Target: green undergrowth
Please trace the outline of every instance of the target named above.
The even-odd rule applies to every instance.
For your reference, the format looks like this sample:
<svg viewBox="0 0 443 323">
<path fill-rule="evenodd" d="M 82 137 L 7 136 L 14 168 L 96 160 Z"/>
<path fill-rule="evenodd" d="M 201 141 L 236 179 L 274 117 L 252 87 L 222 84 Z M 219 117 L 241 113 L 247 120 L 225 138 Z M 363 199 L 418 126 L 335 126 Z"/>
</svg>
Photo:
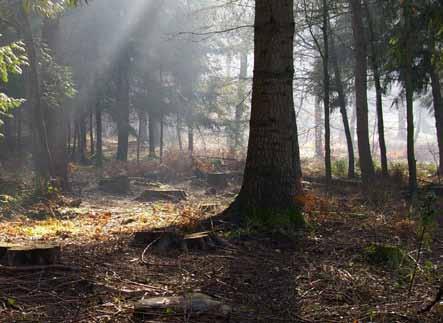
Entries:
<svg viewBox="0 0 443 323">
<path fill-rule="evenodd" d="M 373 265 L 381 266 L 396 270 L 400 268 L 401 266 L 409 264 L 409 260 L 407 254 L 401 247 L 387 244 L 378 244 L 372 243 L 364 248 L 363 255 L 367 262 Z"/>
</svg>

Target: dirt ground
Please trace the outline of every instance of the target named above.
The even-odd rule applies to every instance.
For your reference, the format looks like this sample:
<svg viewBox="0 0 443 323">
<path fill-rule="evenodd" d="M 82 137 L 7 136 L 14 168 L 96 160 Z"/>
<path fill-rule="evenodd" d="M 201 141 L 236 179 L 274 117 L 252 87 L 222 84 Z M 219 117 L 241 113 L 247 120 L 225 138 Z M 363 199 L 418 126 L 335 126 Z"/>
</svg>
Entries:
<svg viewBox="0 0 443 323">
<path fill-rule="evenodd" d="M 61 245 L 63 266 L 46 270 L 21 271 L 0 266 L 0 322 L 134 322 L 134 303 L 143 297 L 183 295 L 192 291 L 206 294 L 232 307 L 230 317 L 201 317 L 162 312 L 152 313 L 150 322 L 443 322 L 441 306 L 436 306 L 429 312 L 418 314 L 433 298 L 438 289 L 443 263 L 442 227 L 434 230 L 421 255 L 411 293 L 407 292 L 419 244 L 417 240 L 418 219 L 410 216 L 407 204 L 401 194 L 387 190 L 368 203 L 351 183 L 337 183 L 329 191 L 315 178 L 306 182 L 305 213 L 307 226 L 302 234 L 288 236 L 278 232 L 264 234 L 248 229 L 237 230 L 230 227 L 216 226 L 217 235 L 229 241 L 229 246 L 210 251 L 191 251 L 186 253 L 176 250 L 165 252 L 148 251 L 142 259 L 144 248 L 131 246 L 133 232 L 177 225 L 189 230 L 200 221 L 220 212 L 232 201 L 239 188 L 235 181 L 226 189 L 209 194 L 204 182 L 182 176 L 182 180 L 150 181 L 150 187 L 171 187 L 186 190 L 189 199 L 180 203 L 160 202 L 141 203 L 134 200 L 146 186 L 132 184 L 130 193 L 123 196 L 102 193 L 97 190 L 94 168 L 83 167 L 73 170 L 74 195 L 65 197 L 69 202 L 81 198 L 81 205 L 72 206 L 41 202 L 25 207 L 14 205 L 2 210 L 3 218 L 0 222 L 0 241 L 7 242 L 51 241 Z M 395 268 L 383 263 L 375 263 L 368 260 L 367 247 L 375 244 L 401 247 L 408 259 Z M 48 218 L 30 217 L 30 209 L 33 215 L 48 213 Z M 109 169 L 104 172 L 120 173 Z"/>
</svg>

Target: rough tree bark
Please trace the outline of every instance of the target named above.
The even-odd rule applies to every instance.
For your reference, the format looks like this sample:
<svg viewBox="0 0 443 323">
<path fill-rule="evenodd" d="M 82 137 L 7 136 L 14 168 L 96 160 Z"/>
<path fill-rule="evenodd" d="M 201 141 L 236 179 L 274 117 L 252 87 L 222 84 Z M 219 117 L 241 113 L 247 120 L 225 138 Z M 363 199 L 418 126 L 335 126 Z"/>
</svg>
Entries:
<svg viewBox="0 0 443 323">
<path fill-rule="evenodd" d="M 156 133 L 156 119 L 153 113 L 149 113 L 149 120 L 148 124 L 149 134 L 149 156 L 152 157 L 156 157 L 156 140 L 157 142 Z"/>
<path fill-rule="evenodd" d="M 321 102 L 320 98 L 316 97 L 315 98 L 315 155 L 317 159 L 322 160 L 323 160 L 324 156 L 323 147 L 323 126 L 322 115 Z"/>
<path fill-rule="evenodd" d="M 247 76 L 248 60 L 248 52 L 244 47 L 240 54 L 240 66 L 239 79 L 239 83 L 237 91 L 237 97 L 239 101 L 235 109 L 235 117 L 234 140 L 234 151 L 243 145 L 242 134 L 243 136 L 242 129 L 242 123 L 241 125 L 242 116 L 245 110 L 245 103 L 244 105 L 245 97 L 245 80 Z"/>
<path fill-rule="evenodd" d="M 129 72 L 129 53 L 127 48 L 121 55 L 118 68 L 117 85 L 117 107 L 116 105 L 117 112 L 118 144 L 116 160 L 127 161 L 128 157 L 129 126 L 129 108 L 130 102 L 129 93 L 130 89 Z"/>
<path fill-rule="evenodd" d="M 294 143 L 295 115 L 293 97 L 293 77 L 294 73 L 293 58 L 293 41 L 294 33 L 293 0 L 270 1 L 266 0 L 256 0 L 255 33 L 254 39 L 255 47 L 255 56 L 249 142 L 243 184 L 240 192 L 236 200 L 227 211 L 233 211 L 235 215 L 243 215 L 253 212 L 271 212 L 278 213 L 299 208 L 295 198 L 300 193 L 300 185 L 297 181 L 297 169 L 294 159 Z"/>
<path fill-rule="evenodd" d="M 49 147 L 47 130 L 44 118 L 44 108 L 41 101 L 41 86 L 38 68 L 38 59 L 37 48 L 31 26 L 30 19 L 28 14 L 23 6 L 19 6 L 20 8 L 19 14 L 22 25 L 21 26 L 24 41 L 26 46 L 29 65 L 25 72 L 26 88 L 26 96 L 32 109 L 32 129 L 34 134 L 33 151 L 33 158 L 36 171 L 39 176 L 45 181 L 47 181 L 53 173 L 53 169 L 52 158 Z"/>
<path fill-rule="evenodd" d="M 100 168 L 103 164 L 103 153 L 102 132 L 102 111 L 100 106 L 98 102 L 96 102 L 95 109 L 96 134 L 96 166 Z"/>
<path fill-rule="evenodd" d="M 370 37 L 369 41 L 370 47 L 371 68 L 373 72 L 374 83 L 376 94 L 376 105 L 377 117 L 378 133 L 380 153 L 380 157 L 382 170 L 382 174 L 384 177 L 388 176 L 388 167 L 387 152 L 384 129 L 383 102 L 382 100 L 383 94 L 381 83 L 380 69 L 379 66 L 379 59 L 375 44 L 375 33 L 372 18 L 369 7 L 368 0 L 365 0 L 365 5 L 369 36 Z"/>
<path fill-rule="evenodd" d="M 413 195 L 417 189 L 417 178 L 415 152 L 414 133 L 414 112 L 413 99 L 414 91 L 412 66 L 413 62 L 412 55 L 410 49 L 412 47 L 411 38 L 409 34 L 411 30 L 411 21 L 410 17 L 412 9 L 407 4 L 403 6 L 403 10 L 404 27 L 403 36 L 401 40 L 403 49 L 401 66 L 403 74 L 406 99 L 407 138 L 407 153 L 409 176 L 409 189 Z"/>
<path fill-rule="evenodd" d="M 325 138 L 325 168 L 326 182 L 328 186 L 331 182 L 332 178 L 331 155 L 331 140 L 330 117 L 330 87 L 329 64 L 329 12 L 327 0 L 323 0 L 323 9 L 322 7 L 323 15 L 323 24 L 322 28 L 324 45 L 323 54 L 322 61 L 323 59 L 323 80 L 324 102 L 324 116 Z"/>
<path fill-rule="evenodd" d="M 374 168 L 371 153 L 369 138 L 368 113 L 367 90 L 367 45 L 363 24 L 361 0 L 350 0 L 350 2 L 352 13 L 352 23 L 355 51 L 355 86 L 357 117 L 357 131 L 360 166 L 364 188 L 368 189 L 370 183 L 374 176 Z"/>
<path fill-rule="evenodd" d="M 432 89 L 434 106 L 435 122 L 436 122 L 437 138 L 439 150 L 439 172 L 440 176 L 443 176 L 443 103 L 441 91 L 441 86 L 438 74 L 434 66 L 432 66 L 431 73 Z"/>
<path fill-rule="evenodd" d="M 346 138 L 348 155 L 348 178 L 355 178 L 355 160 L 353 144 L 347 111 L 346 102 L 346 97 L 342 81 L 340 68 L 339 67 L 337 57 L 337 53 L 335 45 L 335 41 L 334 37 L 331 37 L 332 65 L 333 63 L 334 74 L 337 92 L 338 92 L 338 98 L 342 120 L 344 128 Z"/>
</svg>

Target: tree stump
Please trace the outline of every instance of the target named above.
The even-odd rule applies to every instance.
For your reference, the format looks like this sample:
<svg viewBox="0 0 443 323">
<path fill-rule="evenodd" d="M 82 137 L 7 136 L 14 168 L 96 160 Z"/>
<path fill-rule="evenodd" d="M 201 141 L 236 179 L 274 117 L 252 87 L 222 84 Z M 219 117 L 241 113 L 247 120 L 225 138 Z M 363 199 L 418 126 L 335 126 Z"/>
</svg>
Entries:
<svg viewBox="0 0 443 323">
<path fill-rule="evenodd" d="M 134 313 L 134 317 L 138 320 L 154 319 L 159 316 L 170 315 L 181 315 L 200 316 L 205 315 L 217 317 L 228 317 L 232 311 L 231 307 L 222 303 L 207 295 L 200 293 L 191 293 L 183 296 L 159 297 L 150 298 L 141 300 L 135 304 Z"/>
<path fill-rule="evenodd" d="M 141 246 L 145 247 L 151 244 L 152 249 L 162 252 L 166 251 L 169 249 L 176 249 L 180 248 L 181 242 L 183 238 L 179 233 L 173 231 L 159 230 L 152 231 L 144 231 L 136 232 L 132 241 L 132 245 L 137 246 Z"/>
<path fill-rule="evenodd" d="M 1 243 L 0 246 L 0 264 L 7 264 L 7 253 L 8 249 L 13 247 L 17 247 L 17 245 L 16 244 L 6 243 Z"/>
<path fill-rule="evenodd" d="M 215 233 L 206 231 L 207 232 L 200 232 L 189 234 L 184 236 L 181 245 L 181 249 L 186 252 L 193 250 L 214 250 L 220 247 L 225 247 L 229 246 L 229 243 L 223 239 L 217 236 Z"/>
<path fill-rule="evenodd" d="M 207 176 L 207 182 L 210 187 L 212 187 L 220 189 L 226 188 L 228 184 L 228 174 L 224 173 L 208 173 Z"/>
<path fill-rule="evenodd" d="M 6 251 L 7 265 L 16 267 L 25 266 L 41 266 L 52 265 L 57 264 L 60 260 L 60 255 L 61 251 L 60 246 L 45 244 L 34 244 L 36 245 L 15 246 L 9 247 Z"/>
<path fill-rule="evenodd" d="M 135 201 L 142 202 L 167 201 L 177 203 L 188 198 L 185 192 L 181 190 L 145 190 Z"/>
<path fill-rule="evenodd" d="M 104 192 L 114 194 L 126 194 L 129 192 L 130 188 L 130 182 L 128 176 L 116 176 L 118 177 L 104 178 L 99 181 L 99 189 Z"/>
<path fill-rule="evenodd" d="M 186 252 L 193 250 L 213 250 L 219 247 L 227 246 L 229 244 L 211 232 L 199 232 L 186 235 L 183 235 L 177 232 L 161 230 L 155 230 L 153 231 L 146 231 L 136 232 L 131 243 L 134 246 L 140 246 L 144 247 L 149 245 L 152 250 L 160 252 L 165 252 L 169 250 L 180 250 Z"/>
</svg>

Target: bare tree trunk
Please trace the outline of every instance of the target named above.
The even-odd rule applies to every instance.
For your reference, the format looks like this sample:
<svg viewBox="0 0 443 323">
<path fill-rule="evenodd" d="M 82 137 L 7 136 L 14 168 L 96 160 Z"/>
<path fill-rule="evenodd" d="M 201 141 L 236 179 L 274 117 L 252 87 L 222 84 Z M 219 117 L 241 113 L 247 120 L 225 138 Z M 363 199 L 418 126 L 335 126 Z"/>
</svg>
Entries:
<svg viewBox="0 0 443 323">
<path fill-rule="evenodd" d="M 155 120 L 154 115 L 151 113 L 149 113 L 149 121 L 148 125 L 149 131 L 149 156 L 152 157 L 156 157 L 156 137 Z"/>
<path fill-rule="evenodd" d="M 270 216 L 274 213 L 284 213 L 298 208 L 295 196 L 300 194 L 297 170 L 294 159 L 294 142 L 295 116 L 293 96 L 293 39 L 294 35 L 293 0 L 270 1 L 266 0 L 256 0 L 255 33 L 255 53 L 252 104 L 249 143 L 243 184 L 239 195 L 229 210 L 238 216 L 240 211 L 243 216 L 256 212 L 264 213 Z"/>
<path fill-rule="evenodd" d="M 409 176 L 409 188 L 412 194 L 415 194 L 417 187 L 416 160 L 415 155 L 414 132 L 414 114 L 413 97 L 414 91 L 412 66 L 413 62 L 412 55 L 410 51 L 412 47 L 411 40 L 409 33 L 411 30 L 411 23 L 410 18 L 412 9 L 408 2 L 403 7 L 404 29 L 402 42 L 404 53 L 402 53 L 402 67 L 404 75 L 404 83 L 406 95 L 407 115 L 406 114 L 407 122 L 407 153 Z"/>
<path fill-rule="evenodd" d="M 38 69 L 38 60 L 37 47 L 35 43 L 31 25 L 28 14 L 22 6 L 20 6 L 20 15 L 22 26 L 23 37 L 26 45 L 29 64 L 26 75 L 27 87 L 26 85 L 27 98 L 32 109 L 33 121 L 32 126 L 34 143 L 33 146 L 33 157 L 36 171 L 43 180 L 43 182 L 47 181 L 53 173 L 52 157 L 50 151 L 47 134 L 46 124 L 44 118 L 44 109 L 41 100 L 41 90 L 40 79 Z"/>
<path fill-rule="evenodd" d="M 103 153 L 102 132 L 102 112 L 98 102 L 96 102 L 95 109 L 96 134 L 96 166 L 100 168 L 103 164 Z"/>
<path fill-rule="evenodd" d="M 90 139 L 90 150 L 91 156 L 94 156 L 95 152 L 94 141 L 94 128 L 93 115 L 93 111 L 91 108 L 91 111 L 89 113 L 89 121 Z"/>
<path fill-rule="evenodd" d="M 376 105 L 377 115 L 378 133 L 382 174 L 386 178 L 388 175 L 388 167 L 387 152 L 384 129 L 383 103 L 382 98 L 382 89 L 380 76 L 379 61 L 378 54 L 375 45 L 375 36 L 370 9 L 368 4 L 368 0 L 365 0 L 365 5 L 370 39 L 369 41 L 370 45 L 372 70 L 374 75 L 374 82 L 376 94 Z"/>
<path fill-rule="evenodd" d="M 17 152 L 20 153 L 22 152 L 22 109 L 18 109 L 16 113 L 16 140 Z"/>
<path fill-rule="evenodd" d="M 129 63 L 130 59 L 128 49 L 124 49 L 124 53 L 122 53 L 119 64 L 118 68 L 117 87 L 118 91 L 117 98 L 117 107 L 118 118 L 117 122 L 118 134 L 118 143 L 117 154 L 116 159 L 122 161 L 128 161 L 129 128 L 129 108 L 130 102 L 129 93 L 130 89 L 129 70 Z"/>
<path fill-rule="evenodd" d="M 77 157 L 78 141 L 78 128 L 77 121 L 74 121 L 72 127 L 73 125 L 74 130 L 73 135 L 73 142 L 71 152 L 71 160 L 76 161 L 77 161 Z"/>
<path fill-rule="evenodd" d="M 315 98 L 315 155 L 317 159 L 323 160 L 324 156 L 323 147 L 323 127 L 322 112 L 320 103 L 320 98 L 316 97 Z"/>
<path fill-rule="evenodd" d="M 164 115 L 162 112 L 160 120 L 160 160 L 161 164 L 163 162 L 163 158 L 164 142 Z"/>
<path fill-rule="evenodd" d="M 440 176 L 443 176 L 443 103 L 441 91 L 441 86 L 438 74 L 434 65 L 431 68 L 431 76 L 432 88 L 434 107 L 434 112 L 436 125 L 437 135 L 437 139 L 439 151 L 439 172 Z"/>
<path fill-rule="evenodd" d="M 192 157 L 192 155 L 194 151 L 194 127 L 192 124 L 192 120 L 188 125 L 188 151 Z"/>
<path fill-rule="evenodd" d="M 178 112 L 177 115 L 176 130 L 178 143 L 179 145 L 179 149 L 181 153 L 183 150 L 183 146 L 181 134 L 181 120 L 180 115 Z"/>
<path fill-rule="evenodd" d="M 243 136 L 242 129 L 242 124 L 241 122 L 245 107 L 245 80 L 247 76 L 248 60 L 248 51 L 244 48 L 240 55 L 240 65 L 239 82 L 237 94 L 237 97 L 239 101 L 235 109 L 235 117 L 234 140 L 234 151 L 238 149 L 243 145 L 242 134 Z"/>
<path fill-rule="evenodd" d="M 350 0 L 350 2 L 352 13 L 352 23 L 355 48 L 355 86 L 357 113 L 357 130 L 360 166 L 364 188 L 369 190 L 369 184 L 371 183 L 374 176 L 374 168 L 371 153 L 369 138 L 368 113 L 367 92 L 367 46 L 363 24 L 362 9 L 360 0 Z"/>
<path fill-rule="evenodd" d="M 87 159 L 86 157 L 87 133 L 85 117 L 81 116 L 78 121 L 79 127 L 79 154 L 80 162 L 84 164 L 85 164 Z"/>
<path fill-rule="evenodd" d="M 328 186 L 331 181 L 332 177 L 331 156 L 331 140 L 330 117 L 330 87 L 329 64 L 329 18 L 328 5 L 327 0 L 323 0 L 323 25 L 322 27 L 324 44 L 323 61 L 323 79 L 324 101 L 324 114 L 325 136 L 325 168 L 326 182 Z"/>
<path fill-rule="evenodd" d="M 351 131 L 348 118 L 347 112 L 346 101 L 346 97 L 342 81 L 341 74 L 338 64 L 337 56 L 334 37 L 331 37 L 332 62 L 333 64 L 335 78 L 336 88 L 337 86 L 338 98 L 340 107 L 340 111 L 344 128 L 346 138 L 348 155 L 348 178 L 355 178 L 355 161 L 353 143 L 351 135 Z"/>
</svg>

